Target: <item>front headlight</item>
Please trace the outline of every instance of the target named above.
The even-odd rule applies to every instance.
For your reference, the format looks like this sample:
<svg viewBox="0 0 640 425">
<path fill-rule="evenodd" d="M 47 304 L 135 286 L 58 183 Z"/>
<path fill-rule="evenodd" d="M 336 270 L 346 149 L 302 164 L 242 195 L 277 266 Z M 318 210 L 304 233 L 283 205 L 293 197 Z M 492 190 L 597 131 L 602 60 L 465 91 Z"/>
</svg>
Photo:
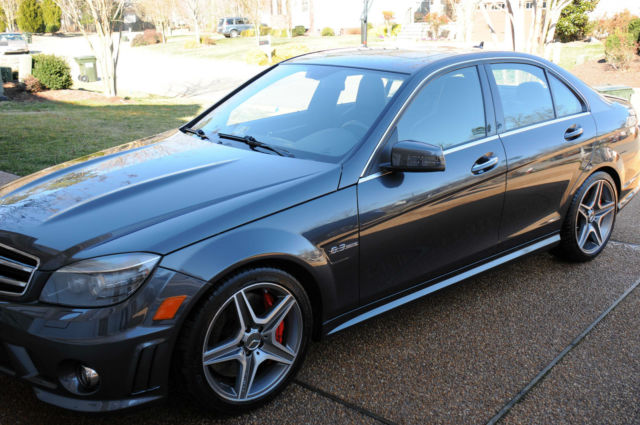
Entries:
<svg viewBox="0 0 640 425">
<path fill-rule="evenodd" d="M 158 255 L 143 253 L 131 253 L 106 256 L 84 260 L 59 269 L 50 276 L 40 296 L 40 301 L 61 305 L 77 307 L 96 307 L 114 304 L 124 300 L 137 290 L 150 274 L 160 258 Z"/>
</svg>

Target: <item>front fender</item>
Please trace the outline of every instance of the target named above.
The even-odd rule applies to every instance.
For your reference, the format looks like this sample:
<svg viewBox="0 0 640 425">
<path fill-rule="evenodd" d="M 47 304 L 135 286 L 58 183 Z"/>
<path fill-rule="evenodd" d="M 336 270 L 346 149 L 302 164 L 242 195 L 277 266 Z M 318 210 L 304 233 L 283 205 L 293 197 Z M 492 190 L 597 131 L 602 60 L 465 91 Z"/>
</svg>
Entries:
<svg viewBox="0 0 640 425">
<path fill-rule="evenodd" d="M 322 322 L 357 306 L 359 290 L 358 285 L 358 245 L 357 208 L 355 187 L 350 187 L 324 196 L 192 245 L 165 256 L 161 263 L 162 267 L 178 271 L 209 282 L 215 282 L 237 269 L 266 260 L 276 260 L 281 264 L 291 263 L 304 268 L 312 278 L 321 298 L 320 303 L 323 307 Z M 334 249 L 338 246 L 350 247 L 342 250 Z"/>
</svg>

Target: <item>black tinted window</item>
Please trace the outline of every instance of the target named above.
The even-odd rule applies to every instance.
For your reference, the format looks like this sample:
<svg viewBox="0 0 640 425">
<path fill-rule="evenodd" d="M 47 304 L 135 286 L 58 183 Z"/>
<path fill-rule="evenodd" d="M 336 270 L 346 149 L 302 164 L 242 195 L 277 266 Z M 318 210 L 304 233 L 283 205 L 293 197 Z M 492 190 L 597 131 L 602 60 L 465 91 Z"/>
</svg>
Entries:
<svg viewBox="0 0 640 425">
<path fill-rule="evenodd" d="M 543 70 L 535 66 L 520 64 L 492 64 L 491 69 L 496 82 L 503 109 L 505 130 L 513 129 L 545 121 L 554 118 L 553 105 Z"/>
<path fill-rule="evenodd" d="M 571 90 L 563 83 L 551 74 L 548 74 L 549 81 L 556 109 L 557 116 L 562 117 L 583 112 L 583 106 L 581 102 Z"/>
<path fill-rule="evenodd" d="M 486 136 L 486 126 L 482 93 L 476 67 L 470 67 L 451 72 L 437 78 L 426 85 L 408 107 L 397 125 L 398 140 L 414 140 L 442 146 L 444 149 L 471 140 Z"/>
</svg>

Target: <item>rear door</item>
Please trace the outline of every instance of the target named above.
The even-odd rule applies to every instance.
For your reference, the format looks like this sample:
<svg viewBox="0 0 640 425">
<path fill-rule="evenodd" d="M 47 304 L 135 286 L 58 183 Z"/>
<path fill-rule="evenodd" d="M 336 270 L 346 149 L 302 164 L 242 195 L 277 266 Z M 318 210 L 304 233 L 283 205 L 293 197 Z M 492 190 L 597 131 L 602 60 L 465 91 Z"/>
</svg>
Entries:
<svg viewBox="0 0 640 425">
<path fill-rule="evenodd" d="M 493 89 L 499 133 L 507 155 L 508 169 L 505 199 L 504 217 L 501 227 L 501 238 L 506 249 L 546 236 L 560 229 L 569 200 L 575 189 L 575 184 L 588 165 L 591 151 L 589 146 L 596 134 L 595 124 L 582 98 L 575 92 L 561 78 L 545 68 L 528 63 L 501 62 L 485 65 Z"/>
<path fill-rule="evenodd" d="M 490 255 L 497 246 L 505 186 L 506 158 L 500 140 L 495 134 L 494 117 L 485 76 L 474 65 L 445 73 L 433 79 L 418 93 L 405 110 L 386 141 L 386 146 L 392 146 L 396 141 L 411 140 L 438 145 L 444 149 L 446 163 L 445 172 L 402 172 L 386 173 L 375 167 L 371 170 L 372 174 L 361 179 L 358 184 L 358 193 L 360 228 L 360 260 L 361 303 L 365 304 L 422 283 Z"/>
</svg>

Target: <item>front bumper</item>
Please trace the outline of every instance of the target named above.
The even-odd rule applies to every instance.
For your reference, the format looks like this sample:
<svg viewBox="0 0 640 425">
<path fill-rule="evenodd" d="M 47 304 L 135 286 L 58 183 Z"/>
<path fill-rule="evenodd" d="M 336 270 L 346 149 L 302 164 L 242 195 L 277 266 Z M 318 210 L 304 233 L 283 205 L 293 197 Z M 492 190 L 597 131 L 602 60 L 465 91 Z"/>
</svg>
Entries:
<svg viewBox="0 0 640 425">
<path fill-rule="evenodd" d="M 113 306 L 95 309 L 77 309 L 43 304 L 38 302 L 26 303 L 0 301 L 0 372 L 22 379 L 33 385 L 36 396 L 41 400 L 60 407 L 84 412 L 103 412 L 133 407 L 160 399 L 168 393 L 171 356 L 180 326 L 192 303 L 207 286 L 203 281 L 159 267 L 142 288 L 126 301 Z M 80 365 L 90 367 L 99 373 L 100 381 L 96 389 L 86 393 L 78 394 L 66 389 L 60 379 Z M 165 297 L 187 295 L 174 319 L 154 321 L 153 316 Z"/>
</svg>

